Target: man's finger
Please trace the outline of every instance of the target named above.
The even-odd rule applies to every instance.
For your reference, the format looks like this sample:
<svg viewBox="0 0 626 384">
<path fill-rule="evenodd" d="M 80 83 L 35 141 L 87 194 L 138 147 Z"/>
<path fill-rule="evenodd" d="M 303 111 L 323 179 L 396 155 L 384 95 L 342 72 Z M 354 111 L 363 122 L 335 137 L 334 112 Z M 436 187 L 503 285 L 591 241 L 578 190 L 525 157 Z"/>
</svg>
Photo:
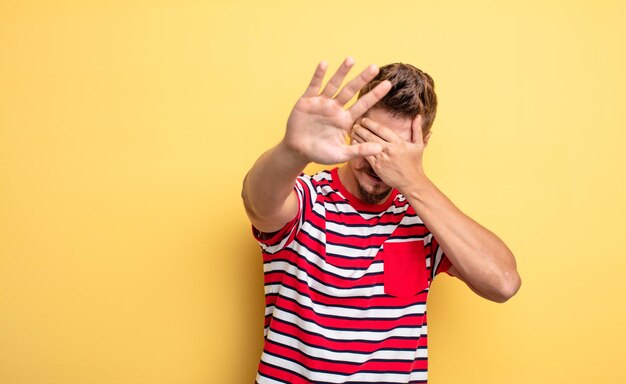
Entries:
<svg viewBox="0 0 626 384">
<path fill-rule="evenodd" d="M 412 143 L 417 144 L 419 143 L 422 144 L 424 143 L 424 139 L 422 130 L 422 126 L 423 120 L 422 115 L 418 115 L 413 119 L 411 128 L 412 130 Z"/>
<path fill-rule="evenodd" d="M 370 165 L 373 169 L 375 167 L 376 161 L 376 157 L 372 155 L 373 156 L 366 156 L 365 159 Z"/>
<path fill-rule="evenodd" d="M 363 143 L 367 142 L 365 139 L 358 135 L 358 133 L 354 132 L 354 129 L 351 135 L 352 142 L 357 143 Z"/>
<path fill-rule="evenodd" d="M 350 70 L 354 64 L 354 60 L 350 57 L 347 57 L 344 61 L 335 74 L 331 78 L 322 92 L 322 95 L 331 98 L 336 92 L 339 88 L 345 77 Z"/>
<path fill-rule="evenodd" d="M 361 126 L 370 131 L 382 139 L 388 142 L 394 142 L 402 139 L 396 134 L 396 133 L 389 129 L 383 126 L 368 118 L 363 118 L 361 121 Z"/>
<path fill-rule="evenodd" d="M 327 64 L 325 61 L 321 61 L 316 68 L 315 72 L 311 80 L 309 85 L 304 94 L 304 96 L 316 96 L 319 92 L 327 68 Z"/>
<path fill-rule="evenodd" d="M 352 137 L 355 137 L 360 140 L 366 142 L 377 142 L 381 144 L 385 144 L 385 140 L 378 135 L 374 133 L 370 130 L 361 125 L 357 124 L 353 128 L 352 133 Z"/>
<path fill-rule="evenodd" d="M 377 75 L 379 71 L 378 67 L 376 65 L 372 64 L 364 70 L 356 77 L 347 84 L 342 89 L 335 98 L 342 106 L 346 104 L 360 89 Z"/>
<path fill-rule="evenodd" d="M 344 161 L 359 157 L 367 157 L 375 155 L 381 152 L 383 148 L 380 144 L 376 143 L 367 142 L 363 143 L 359 143 L 351 145 L 345 147 L 344 153 L 345 159 Z"/>
<path fill-rule="evenodd" d="M 350 113 L 353 120 L 354 121 L 362 115 L 372 107 L 386 95 L 390 90 L 392 85 L 390 81 L 386 80 L 380 83 L 373 89 L 369 92 L 361 97 L 349 110 Z"/>
</svg>

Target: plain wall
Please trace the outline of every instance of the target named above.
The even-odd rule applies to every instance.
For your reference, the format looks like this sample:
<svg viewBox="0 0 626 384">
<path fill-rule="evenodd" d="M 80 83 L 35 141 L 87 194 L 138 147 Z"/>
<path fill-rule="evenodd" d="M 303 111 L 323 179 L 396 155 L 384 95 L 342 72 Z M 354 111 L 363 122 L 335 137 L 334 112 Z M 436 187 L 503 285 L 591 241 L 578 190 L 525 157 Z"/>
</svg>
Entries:
<svg viewBox="0 0 626 384">
<path fill-rule="evenodd" d="M 318 61 L 328 59 L 332 72 L 348 54 L 357 61 L 353 75 L 370 63 L 408 62 L 426 71 L 435 79 L 440 104 L 425 162 L 427 174 L 462 210 L 499 235 L 515 253 L 524 283 L 518 295 L 505 304 L 487 303 L 454 278 L 440 275 L 432 288 L 429 305 L 430 383 L 625 383 L 626 336 L 624 223 L 625 201 L 626 3 L 615 1 L 315 1 L 128 1 L 0 1 L 0 382 L 4 384 L 252 383 L 262 345 L 263 297 L 261 259 L 240 200 L 241 179 L 258 156 L 281 139 L 289 111 L 306 86 Z"/>
</svg>

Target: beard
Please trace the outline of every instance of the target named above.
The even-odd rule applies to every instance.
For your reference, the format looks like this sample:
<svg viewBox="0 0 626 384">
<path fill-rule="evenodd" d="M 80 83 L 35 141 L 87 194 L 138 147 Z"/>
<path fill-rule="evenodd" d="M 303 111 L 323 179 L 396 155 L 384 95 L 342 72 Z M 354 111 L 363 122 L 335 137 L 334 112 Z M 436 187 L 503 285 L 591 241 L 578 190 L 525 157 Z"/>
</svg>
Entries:
<svg viewBox="0 0 626 384">
<path fill-rule="evenodd" d="M 382 185 L 377 185 L 369 190 L 357 179 L 357 187 L 364 202 L 370 204 L 380 204 L 384 202 L 389 196 L 392 190 L 392 188 L 381 182 Z M 371 167 L 365 167 L 358 170 L 371 175 L 376 175 Z"/>
</svg>

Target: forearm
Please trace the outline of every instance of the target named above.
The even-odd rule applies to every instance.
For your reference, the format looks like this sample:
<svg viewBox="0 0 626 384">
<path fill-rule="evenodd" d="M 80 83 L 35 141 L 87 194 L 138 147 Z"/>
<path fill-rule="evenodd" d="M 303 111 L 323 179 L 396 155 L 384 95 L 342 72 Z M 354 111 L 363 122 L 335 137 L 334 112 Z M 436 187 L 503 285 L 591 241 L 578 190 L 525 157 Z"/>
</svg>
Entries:
<svg viewBox="0 0 626 384">
<path fill-rule="evenodd" d="M 435 237 L 456 271 L 461 275 L 459 277 L 484 296 L 495 301 L 502 302 L 513 296 L 519 288 L 521 281 L 517 271 L 515 257 L 501 239 L 459 210 L 431 181 L 425 177 L 406 193 L 408 201 Z"/>
<path fill-rule="evenodd" d="M 296 177 L 302 172 L 307 163 L 304 159 L 289 149 L 282 142 L 263 154 L 254 164 L 244 179 L 242 191 L 242 196 L 246 210 L 251 221 L 257 228 L 265 232 L 271 232 L 279 229 L 296 215 L 298 206 L 293 192 L 293 188 Z"/>
</svg>

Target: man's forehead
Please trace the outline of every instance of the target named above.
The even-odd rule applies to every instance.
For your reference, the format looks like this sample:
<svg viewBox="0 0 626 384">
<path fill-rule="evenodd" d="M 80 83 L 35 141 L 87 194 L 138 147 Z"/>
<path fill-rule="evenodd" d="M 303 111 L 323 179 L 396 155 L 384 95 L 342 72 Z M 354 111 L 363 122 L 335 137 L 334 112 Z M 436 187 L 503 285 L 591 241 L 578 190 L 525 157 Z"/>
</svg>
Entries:
<svg viewBox="0 0 626 384">
<path fill-rule="evenodd" d="M 372 108 L 366 112 L 363 116 L 368 118 L 392 130 L 407 141 L 411 141 L 412 135 L 411 127 L 412 125 L 412 119 L 408 117 L 403 117 L 392 113 L 382 108 Z"/>
</svg>

